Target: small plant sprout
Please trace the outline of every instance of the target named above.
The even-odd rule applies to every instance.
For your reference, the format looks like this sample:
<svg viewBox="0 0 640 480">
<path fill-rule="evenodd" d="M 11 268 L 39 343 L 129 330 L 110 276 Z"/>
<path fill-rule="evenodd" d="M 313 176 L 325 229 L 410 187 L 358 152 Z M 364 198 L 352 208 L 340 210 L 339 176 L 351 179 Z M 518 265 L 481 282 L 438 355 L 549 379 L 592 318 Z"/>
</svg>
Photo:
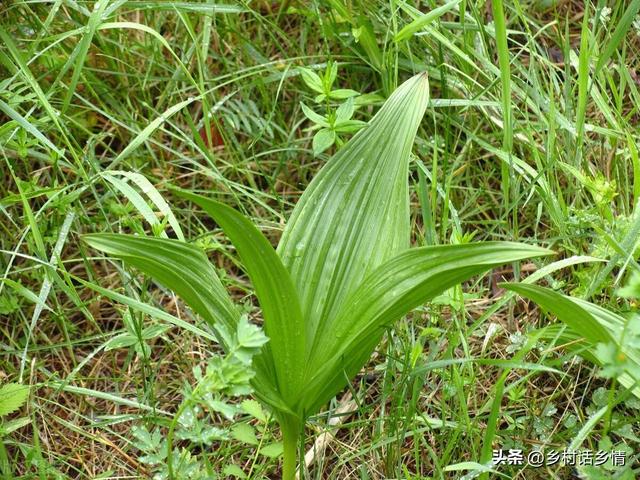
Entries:
<svg viewBox="0 0 640 480">
<path fill-rule="evenodd" d="M 312 70 L 304 67 L 299 68 L 300 73 L 305 84 L 316 93 L 315 102 L 319 103 L 328 99 L 335 100 L 342 100 L 359 95 L 359 92 L 351 89 L 333 89 L 333 85 L 337 77 L 338 67 L 337 63 L 329 61 L 327 65 L 324 75 L 320 76 Z"/>
<path fill-rule="evenodd" d="M 312 145 L 313 151 L 316 156 L 329 148 L 335 143 L 339 146 L 344 145 L 341 135 L 354 133 L 364 126 L 365 122 L 352 119 L 355 109 L 355 97 L 361 95 L 357 91 L 349 89 L 333 89 L 333 85 L 337 76 L 337 64 L 333 62 L 328 62 L 324 75 L 320 76 L 312 70 L 305 68 L 299 69 L 302 78 L 306 85 L 317 94 L 315 98 L 316 103 L 324 102 L 326 113 L 321 115 L 301 101 L 301 105 L 304 115 L 314 124 L 310 129 L 318 131 L 314 134 Z M 332 107 L 331 101 L 344 101 L 336 108 Z"/>
<path fill-rule="evenodd" d="M 265 334 L 269 339 L 252 361 L 255 374 L 251 381 L 256 397 L 272 410 L 283 434 L 283 479 L 295 479 L 297 452 L 306 421 L 348 384 L 370 357 L 386 330 L 404 315 L 448 289 L 498 265 L 549 254 L 548 250 L 519 243 L 493 242 L 410 248 L 408 169 L 411 149 L 430 96 L 426 73 L 415 75 L 395 90 L 372 120 L 345 144 L 317 174 L 293 210 L 276 250 L 249 219 L 225 204 L 181 190 L 179 194 L 202 208 L 222 229 L 235 248 L 242 265 L 251 280 L 261 308 Z M 213 326 L 223 347 L 230 348 L 224 332 L 236 331 L 241 313 L 224 289 L 212 265 L 198 247 L 180 240 L 112 234 L 96 234 L 83 237 L 91 246 L 119 258 L 176 292 L 192 309 Z M 331 88 L 336 72 L 332 65 L 323 78 L 302 69 L 304 80 L 323 97 L 336 98 Z M 254 345 L 250 336 L 236 339 L 242 344 Z"/>
</svg>

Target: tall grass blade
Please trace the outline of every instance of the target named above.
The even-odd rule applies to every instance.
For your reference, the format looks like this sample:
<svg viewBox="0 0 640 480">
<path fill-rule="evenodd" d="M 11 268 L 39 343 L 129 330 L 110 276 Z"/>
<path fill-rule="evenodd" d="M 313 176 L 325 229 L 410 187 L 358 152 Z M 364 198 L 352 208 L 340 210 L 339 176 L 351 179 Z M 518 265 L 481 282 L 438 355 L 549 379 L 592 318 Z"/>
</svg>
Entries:
<svg viewBox="0 0 640 480">
<path fill-rule="evenodd" d="M 158 190 L 155 187 L 146 177 L 136 172 L 118 171 L 106 171 L 101 174 L 112 177 L 116 175 L 122 176 L 136 185 L 148 198 L 158 210 L 163 217 L 165 218 L 179 240 L 184 240 L 184 235 L 180 226 L 173 212 Z"/>
<path fill-rule="evenodd" d="M 507 211 L 510 207 L 511 177 L 513 170 L 511 155 L 513 148 L 513 135 L 511 89 L 511 75 L 505 14 L 502 0 L 491 0 L 494 19 L 495 31 L 495 37 L 499 61 L 502 99 L 503 143 L 503 150 L 508 154 L 508 162 L 501 163 L 501 175 L 502 179 L 501 183 L 503 196 L 503 202 L 507 207 Z"/>
<path fill-rule="evenodd" d="M 416 19 L 401 29 L 394 38 L 396 42 L 398 42 L 409 39 L 416 33 L 429 24 L 452 9 L 459 4 L 462 0 L 452 0 L 432 10 Z"/>
<path fill-rule="evenodd" d="M 576 134 L 577 144 L 576 155 L 580 158 L 583 141 L 585 120 L 588 96 L 590 86 L 589 81 L 589 71 L 590 53 L 589 40 L 591 33 L 589 18 L 589 9 L 586 7 L 582 24 L 578 69 L 578 98 L 576 112 Z"/>
<path fill-rule="evenodd" d="M 66 70 L 67 66 L 75 62 L 75 66 L 70 83 L 63 101 L 62 112 L 66 112 L 78 84 L 82 70 L 90 48 L 93 37 L 100 24 L 105 10 L 109 4 L 108 0 L 104 0 L 96 3 L 94 9 L 90 16 L 87 24 L 85 28 L 85 32 L 82 38 L 68 59 L 66 64 L 62 71 Z"/>
<path fill-rule="evenodd" d="M 605 64 L 612 56 L 620 44 L 624 39 L 634 20 L 640 9 L 640 0 L 632 0 L 626 9 L 618 22 L 609 42 L 603 50 L 596 65 L 595 71 L 595 75 L 598 74 Z"/>
<path fill-rule="evenodd" d="M 62 157 L 63 152 L 60 150 L 45 136 L 30 122 L 16 111 L 9 105 L 0 99 L 0 111 L 16 122 L 21 127 L 31 134 L 50 149 Z"/>
</svg>

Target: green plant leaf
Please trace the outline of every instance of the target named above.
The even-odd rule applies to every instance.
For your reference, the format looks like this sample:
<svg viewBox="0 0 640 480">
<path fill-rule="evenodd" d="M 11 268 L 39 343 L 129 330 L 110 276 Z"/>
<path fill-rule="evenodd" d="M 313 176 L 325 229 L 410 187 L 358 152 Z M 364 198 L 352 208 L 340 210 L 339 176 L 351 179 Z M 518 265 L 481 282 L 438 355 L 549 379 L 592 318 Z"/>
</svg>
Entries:
<svg viewBox="0 0 640 480">
<path fill-rule="evenodd" d="M 339 100 L 351 98 L 359 95 L 359 92 L 351 89 L 337 89 L 329 92 L 328 96 L 332 99 Z"/>
<path fill-rule="evenodd" d="M 443 5 L 432 10 L 416 19 L 401 29 L 396 35 L 394 39 L 397 43 L 408 39 L 420 30 L 459 4 L 461 0 L 453 0 Z"/>
<path fill-rule="evenodd" d="M 531 299 L 546 310 L 550 311 L 574 330 L 583 334 L 586 339 L 593 343 L 608 342 L 613 341 L 609 331 L 575 299 L 558 293 L 550 289 L 535 285 L 506 283 L 502 285 L 506 289 L 511 290 L 524 297 Z"/>
<path fill-rule="evenodd" d="M 103 19 L 103 14 L 110 2 L 99 2 L 95 5 L 94 9 L 89 18 L 88 23 L 84 30 L 84 34 L 65 64 L 64 72 L 72 62 L 75 62 L 75 66 L 70 83 L 67 88 L 67 92 L 64 98 L 62 108 L 62 112 L 66 111 L 75 92 L 82 70 L 83 65 L 87 58 L 89 49 L 91 45 L 93 37 L 100 24 Z M 59 75 L 61 77 L 62 71 Z"/>
<path fill-rule="evenodd" d="M 233 477 L 241 479 L 245 479 L 248 477 L 247 476 L 240 467 L 234 464 L 230 464 L 226 466 L 225 467 L 223 471 L 224 474 L 229 477 Z"/>
<path fill-rule="evenodd" d="M 215 343 L 218 339 L 215 335 L 196 326 L 184 320 L 178 318 L 160 309 L 127 296 L 101 287 L 95 283 L 89 282 L 74 276 L 74 280 L 81 284 L 114 301 L 126 305 L 135 310 L 146 314 L 151 317 L 186 330 L 201 338 Z"/>
<path fill-rule="evenodd" d="M 265 424 L 267 422 L 268 418 L 265 412 L 260 404 L 254 400 L 245 400 L 241 403 L 241 407 L 244 412 L 259 420 Z"/>
<path fill-rule="evenodd" d="M 327 321 L 317 333 L 308 369 L 309 381 L 306 388 L 311 394 L 306 408 L 312 411 L 332 397 L 345 386 L 346 380 L 355 374 L 367 360 L 380 340 L 386 328 L 416 307 L 430 300 L 447 289 L 496 266 L 532 257 L 552 254 L 549 250 L 517 243 L 505 242 L 486 242 L 470 244 L 415 248 L 407 250 L 386 262 L 369 274 L 360 286 L 353 293 L 334 317 Z"/>
<path fill-rule="evenodd" d="M 334 144 L 336 137 L 335 131 L 327 128 L 323 128 L 316 133 L 313 138 L 312 146 L 315 157 L 324 151 Z"/>
<path fill-rule="evenodd" d="M 4 435 L 9 434 L 31 423 L 31 417 L 22 417 L 9 421 L 3 422 L 0 426 L 0 439 Z"/>
<path fill-rule="evenodd" d="M 607 364 L 606 350 L 598 347 L 604 345 L 616 345 L 623 354 L 628 365 L 623 373 L 617 377 L 618 381 L 627 388 L 631 388 L 634 394 L 640 398 L 640 350 L 632 344 L 628 345 L 623 342 L 628 334 L 626 327 L 628 320 L 610 311 L 589 302 L 562 294 L 547 288 L 534 285 L 506 283 L 501 286 L 535 302 L 544 309 L 554 314 L 571 329 L 568 333 L 556 332 L 556 336 L 570 343 L 580 355 L 599 365 Z M 546 339 L 551 336 L 545 335 Z"/>
<path fill-rule="evenodd" d="M 316 124 L 324 127 L 328 127 L 330 126 L 326 118 L 312 110 L 312 109 L 302 102 L 300 104 L 304 114 L 307 118 Z"/>
<path fill-rule="evenodd" d="M 194 246 L 177 240 L 116 234 L 90 234 L 82 238 L 91 246 L 121 259 L 127 264 L 140 270 L 176 293 L 197 313 L 218 331 L 218 339 L 226 350 L 230 348 L 216 324 L 219 321 L 225 331 L 234 332 L 240 319 L 240 314 L 222 285 L 213 267 L 201 250 Z M 288 407 L 276 389 L 276 376 L 267 350 L 263 350 L 263 354 L 254 357 L 255 376 L 252 382 L 260 399 L 277 408 L 286 411 Z"/>
<path fill-rule="evenodd" d="M 116 336 L 110 339 L 105 345 L 104 350 L 109 351 L 122 348 L 127 348 L 132 346 L 138 343 L 138 339 L 130 334 L 125 333 Z"/>
<path fill-rule="evenodd" d="M 168 108 L 159 116 L 152 121 L 134 137 L 132 141 L 118 154 L 111 164 L 112 168 L 121 162 L 127 157 L 136 149 L 145 142 L 146 142 L 153 133 L 171 117 L 182 109 L 195 101 L 195 98 L 190 98 Z"/>
<path fill-rule="evenodd" d="M 364 122 L 357 120 L 348 120 L 344 121 L 338 122 L 334 125 L 334 131 L 337 133 L 354 133 L 366 126 L 366 122 Z"/>
<path fill-rule="evenodd" d="M 367 55 L 372 67 L 378 71 L 382 70 L 383 57 L 377 42 L 378 41 L 371 22 L 366 15 L 360 15 L 356 21 L 352 21 L 352 25 L 357 25 L 359 26 L 351 31 L 358 31 L 356 40 L 362 47 Z"/>
<path fill-rule="evenodd" d="M 306 340 L 309 347 L 322 323 L 335 315 L 340 306 L 369 272 L 409 245 L 408 167 L 410 150 L 419 124 L 428 103 L 428 83 L 426 75 L 419 74 L 407 81 L 395 91 L 372 120 L 336 153 L 314 178 L 294 209 L 278 246 L 278 251 L 296 286 L 306 327 Z"/>
<path fill-rule="evenodd" d="M 165 286 L 173 290 L 197 313 L 213 326 L 219 322 L 234 331 L 240 315 L 221 283 L 211 263 L 199 248 L 181 241 L 176 240 L 117 234 L 91 234 L 83 236 L 84 241 L 92 247 L 124 260 L 129 265 L 136 268 L 149 275 Z"/>
<path fill-rule="evenodd" d="M 628 6 L 618 21 L 615 29 L 609 41 L 599 57 L 595 70 L 595 75 L 597 75 L 608 60 L 609 60 L 625 37 L 640 9 L 640 1 L 636 0 L 629 2 Z"/>
<path fill-rule="evenodd" d="M 243 315 L 238 324 L 236 334 L 236 340 L 233 352 L 236 358 L 247 367 L 251 365 L 253 360 L 254 355 L 262 349 L 264 353 L 266 361 L 271 361 L 270 353 L 261 348 L 266 345 L 268 339 L 260 328 L 254 324 L 250 323 L 247 315 Z"/>
<path fill-rule="evenodd" d="M 170 327 L 167 325 L 153 325 L 144 328 L 142 332 L 142 340 L 149 340 L 157 337 L 165 333 Z"/>
<path fill-rule="evenodd" d="M 161 222 L 157 215 L 151 209 L 146 202 L 126 181 L 130 181 L 137 186 L 140 191 L 149 199 L 158 210 L 161 215 L 167 220 L 179 240 L 184 240 L 184 236 L 180 226 L 173 212 L 163 197 L 153 184 L 143 175 L 135 172 L 119 171 L 114 170 L 102 172 L 102 176 L 109 181 L 127 197 L 144 217 L 150 225 L 160 224 Z M 119 180 L 120 176 L 125 177 L 126 180 Z M 164 239 L 167 235 L 162 231 Z"/>
<path fill-rule="evenodd" d="M 282 455 L 283 451 L 283 445 L 281 442 L 278 442 L 267 445 L 260 449 L 261 454 L 270 458 L 277 458 Z"/>
<path fill-rule="evenodd" d="M 330 91 L 336 79 L 337 79 L 338 65 L 335 61 L 329 61 L 327 65 L 324 77 L 324 83 L 323 83 L 325 91 Z"/>
<path fill-rule="evenodd" d="M 232 436 L 237 440 L 244 443 L 252 445 L 257 445 L 260 443 L 256 437 L 254 428 L 250 425 L 245 423 L 238 423 L 233 427 L 232 432 Z"/>
<path fill-rule="evenodd" d="M 50 149 L 58 154 L 58 155 L 63 156 L 63 152 L 60 150 L 45 136 L 26 118 L 21 115 L 10 106 L 0 99 L 0 111 L 15 121 L 23 128 Z"/>
<path fill-rule="evenodd" d="M 323 82 L 319 75 L 313 71 L 307 68 L 299 67 L 299 71 L 305 84 L 311 89 L 317 92 L 322 94 L 324 91 L 324 87 Z"/>
<path fill-rule="evenodd" d="M 365 363 L 387 327 L 414 308 L 456 284 L 500 264 L 550 253 L 535 247 L 505 242 L 410 249 L 408 173 L 410 152 L 430 95 L 426 74 L 415 75 L 393 93 L 373 119 L 338 151 L 312 181 L 293 211 L 276 252 L 266 238 L 247 218 L 228 206 L 194 194 L 179 193 L 204 209 L 222 228 L 236 248 L 242 265 L 251 279 L 263 313 L 265 330 L 271 341 L 263 347 L 264 339 L 245 317 L 240 317 L 203 252 L 191 245 L 175 240 L 117 235 L 92 235 L 85 238 L 90 245 L 120 258 L 176 292 L 191 308 L 216 328 L 225 346 L 261 348 L 261 354 L 253 358 L 256 372 L 252 383 L 260 400 L 271 405 L 282 430 L 283 478 L 294 479 L 299 435 L 304 420 L 341 389 Z M 245 426 L 234 429 L 236 437 L 256 444 Z M 354 102 L 349 101 L 340 113 L 341 117 L 351 116 Z M 301 69 L 305 81 L 313 83 L 321 77 Z M 236 332 L 236 342 L 230 342 L 231 332 Z"/>
<path fill-rule="evenodd" d="M 339 123 L 344 122 L 348 120 L 353 116 L 355 103 L 353 97 L 350 98 L 341 105 L 340 105 L 336 111 L 336 124 Z"/>
<path fill-rule="evenodd" d="M 278 388 L 291 407 L 296 403 L 301 392 L 303 373 L 300 367 L 305 361 L 305 328 L 297 292 L 289 274 L 271 245 L 261 232 L 244 216 L 232 208 L 211 199 L 185 192 L 177 192 L 182 196 L 197 204 L 220 225 L 235 247 L 252 282 L 263 313 L 265 332 L 270 339 L 268 361 L 273 363 L 276 373 Z"/>
<path fill-rule="evenodd" d="M 8 383 L 0 387 L 0 417 L 8 415 L 16 411 L 26 403 L 30 390 L 28 385 L 23 385 L 16 383 Z"/>
</svg>

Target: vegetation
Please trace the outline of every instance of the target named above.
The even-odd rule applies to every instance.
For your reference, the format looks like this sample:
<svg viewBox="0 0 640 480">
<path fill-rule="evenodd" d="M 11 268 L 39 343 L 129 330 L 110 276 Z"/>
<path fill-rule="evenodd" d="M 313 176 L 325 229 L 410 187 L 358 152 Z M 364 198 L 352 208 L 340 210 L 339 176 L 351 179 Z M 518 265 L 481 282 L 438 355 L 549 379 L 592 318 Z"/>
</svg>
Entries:
<svg viewBox="0 0 640 480">
<path fill-rule="evenodd" d="M 178 478 L 361 478 L 638 478 L 640 401 L 640 276 L 640 159 L 638 149 L 640 2 L 425 1 L 197 2 L 102 0 L 98 2 L 9 0 L 0 7 L 0 169 L 0 474 L 4 478 Z M 494 449 L 618 451 L 626 455 L 626 464 L 496 464 Z"/>
</svg>

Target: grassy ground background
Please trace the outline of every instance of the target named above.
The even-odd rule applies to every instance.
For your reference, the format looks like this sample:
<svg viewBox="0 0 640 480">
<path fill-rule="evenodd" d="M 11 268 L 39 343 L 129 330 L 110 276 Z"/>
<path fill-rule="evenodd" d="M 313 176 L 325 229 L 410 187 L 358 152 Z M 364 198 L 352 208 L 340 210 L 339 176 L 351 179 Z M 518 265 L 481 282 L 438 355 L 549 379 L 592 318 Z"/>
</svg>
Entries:
<svg viewBox="0 0 640 480">
<path fill-rule="evenodd" d="M 26 418 L 13 432 L 3 434 L 2 473 L 9 478 L 148 478 L 155 470 L 142 460 L 135 425 L 162 433 L 193 380 L 192 368 L 219 354 L 216 346 L 180 328 L 157 329 L 140 339 L 142 330 L 156 321 L 115 304 L 90 287 L 97 285 L 155 305 L 189 321 L 197 322 L 172 293 L 86 248 L 79 235 L 92 232 L 160 232 L 172 210 L 186 237 L 205 247 L 233 295 L 255 314 L 251 288 L 222 233 L 168 190 L 169 183 L 212 195 L 247 213 L 275 243 L 292 206 L 315 173 L 339 145 L 314 156 L 311 129 L 300 103 L 329 116 L 342 101 L 313 102 L 316 94 L 300 77 L 301 65 L 322 74 L 330 61 L 339 65 L 334 88 L 357 90 L 355 119 L 367 121 L 388 94 L 413 72 L 428 71 L 432 100 L 418 135 L 411 170 L 413 240 L 417 245 L 503 239 L 544 245 L 558 252 L 557 259 L 590 254 L 604 262 L 581 260 L 544 278 L 544 283 L 621 312 L 635 307 L 614 295 L 638 259 L 640 168 L 637 149 L 640 74 L 638 2 L 511 1 L 413 2 L 354 1 L 272 2 L 40 1 L 8 0 L 0 8 L 0 379 L 32 385 L 29 402 L 15 417 Z M 327 449 L 308 469 L 307 478 L 473 478 L 474 470 L 448 471 L 448 466 L 481 461 L 483 445 L 530 450 L 543 444 L 561 450 L 584 432 L 584 448 L 625 449 L 630 469 L 580 471 L 585 478 L 637 478 L 639 403 L 632 400 L 611 408 L 604 420 L 588 426 L 589 417 L 617 396 L 616 385 L 599 378 L 597 370 L 539 332 L 554 319 L 500 289 L 498 281 L 524 278 L 542 265 L 528 264 L 497 271 L 422 308 L 389 332 L 369 366 L 352 384 L 350 412 Z M 198 461 L 201 478 L 225 477 L 278 478 L 277 446 L 263 455 L 262 447 L 279 441 L 270 423 L 244 411 L 234 421 L 251 427 L 238 429 L 221 414 L 207 415 L 205 427 L 226 429 L 229 439 L 202 446 L 184 439 L 182 444 Z M 578 473 L 569 467 L 532 468 L 513 466 L 499 469 L 509 478 L 574 478 Z M 472 362 L 432 367 L 434 361 L 472 357 L 514 359 L 521 368 L 501 368 Z M 445 2 L 453 5 L 448 13 L 399 38 L 402 28 Z M 309 425 L 307 449 L 326 427 L 326 412 Z M 486 427 L 495 398 L 502 406 L 495 431 Z M 128 331 L 136 341 L 115 345 L 111 339 Z M 556 373 L 527 368 L 531 363 L 557 369 Z"/>
</svg>

